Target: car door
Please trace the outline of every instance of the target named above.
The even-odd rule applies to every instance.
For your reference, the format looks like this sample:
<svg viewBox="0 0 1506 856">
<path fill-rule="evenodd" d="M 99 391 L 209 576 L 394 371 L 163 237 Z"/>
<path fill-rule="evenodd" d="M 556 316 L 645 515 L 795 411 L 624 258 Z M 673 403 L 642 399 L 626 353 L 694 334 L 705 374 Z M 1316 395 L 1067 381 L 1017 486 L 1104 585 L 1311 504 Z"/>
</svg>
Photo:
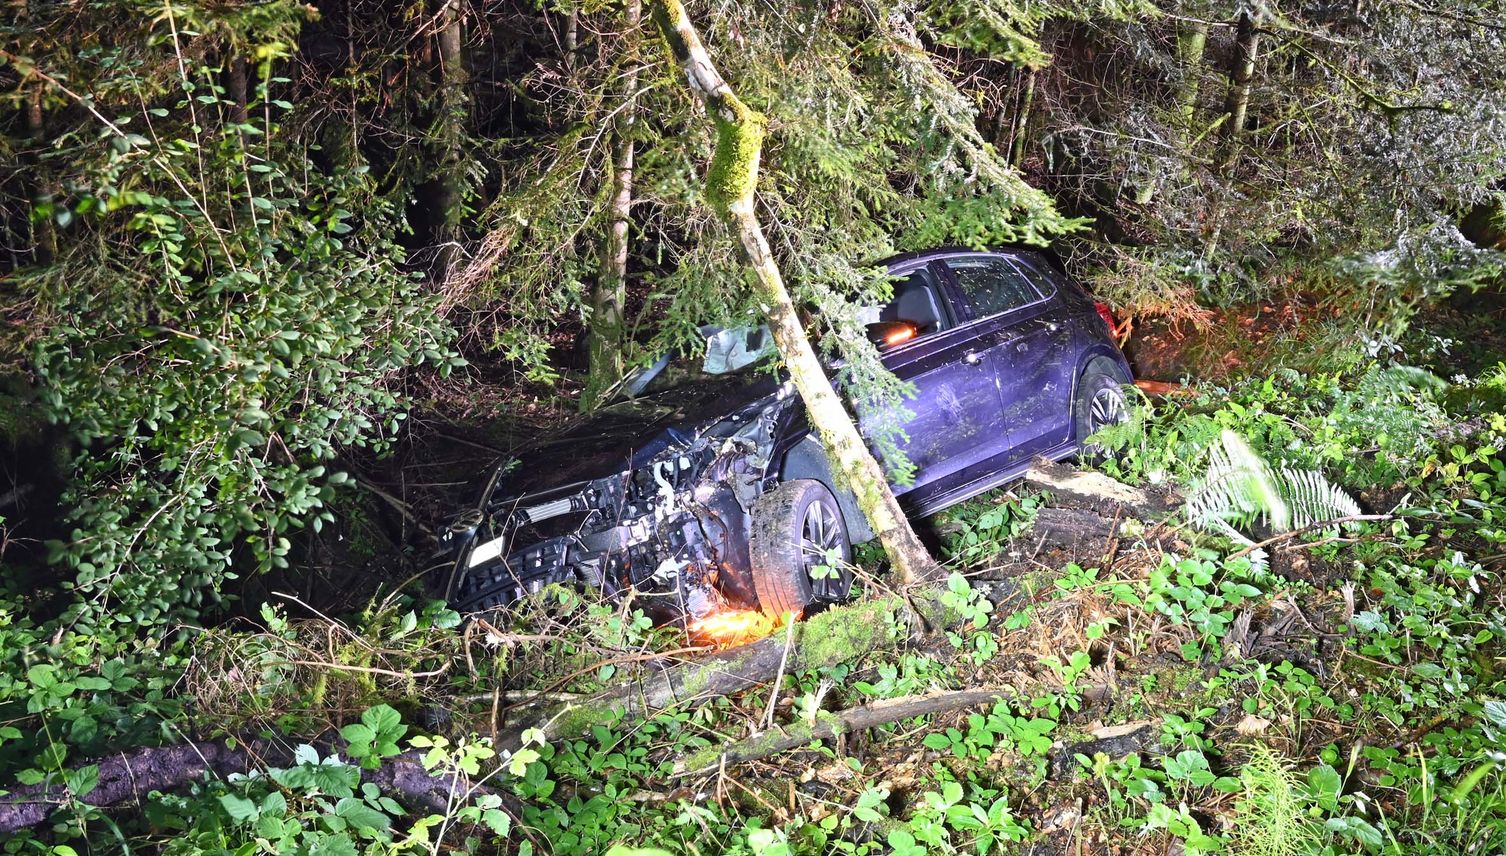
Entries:
<svg viewBox="0 0 1506 856">
<path fill-rule="evenodd" d="M 960 324 L 948 297 L 942 266 L 932 263 L 896 270 L 893 297 L 887 305 L 868 310 L 873 316 L 866 322 L 910 322 L 914 334 L 880 344 L 884 365 L 898 377 L 914 385 L 914 397 L 904 402 L 911 415 L 893 424 L 891 413 L 860 413 L 860 425 L 877 455 L 886 457 L 883 445 L 871 439 L 886 431 L 914 469 L 912 484 L 894 488 L 900 494 L 923 487 L 999 452 L 1007 441 L 994 431 L 999 401 L 995 376 L 983 361 L 969 327 Z M 890 454 L 884 462 L 892 480 L 896 462 Z M 897 426 L 904 436 L 893 436 Z"/>
<path fill-rule="evenodd" d="M 1004 465 L 1040 453 L 1066 442 L 1070 434 L 1070 404 L 1072 392 L 1072 331 L 1055 298 L 1055 284 L 1023 257 L 1001 254 L 975 253 L 947 257 L 945 264 L 962 305 L 996 383 L 1000 404 L 1000 432 L 1008 436 L 1009 453 Z"/>
</svg>

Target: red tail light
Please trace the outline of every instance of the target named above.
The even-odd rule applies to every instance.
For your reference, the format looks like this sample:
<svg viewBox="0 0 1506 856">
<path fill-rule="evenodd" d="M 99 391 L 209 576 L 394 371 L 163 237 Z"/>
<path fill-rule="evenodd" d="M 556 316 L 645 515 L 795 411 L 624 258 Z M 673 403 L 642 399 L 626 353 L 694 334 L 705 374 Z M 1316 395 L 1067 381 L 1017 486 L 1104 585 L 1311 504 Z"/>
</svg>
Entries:
<svg viewBox="0 0 1506 856">
<path fill-rule="evenodd" d="M 1110 307 L 1105 303 L 1095 301 L 1094 306 L 1100 316 L 1104 321 L 1112 334 L 1118 330 L 1119 325 L 1117 320 L 1114 316 Z"/>
</svg>

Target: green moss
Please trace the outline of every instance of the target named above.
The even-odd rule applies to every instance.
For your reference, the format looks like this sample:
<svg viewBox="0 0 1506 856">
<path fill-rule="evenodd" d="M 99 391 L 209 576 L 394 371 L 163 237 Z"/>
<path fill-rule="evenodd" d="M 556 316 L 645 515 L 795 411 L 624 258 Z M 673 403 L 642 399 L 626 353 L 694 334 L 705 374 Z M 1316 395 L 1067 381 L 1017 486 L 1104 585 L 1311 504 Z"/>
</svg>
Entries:
<svg viewBox="0 0 1506 856">
<path fill-rule="evenodd" d="M 573 738 L 587 733 L 592 726 L 600 724 L 610 727 L 625 716 L 626 710 L 621 702 L 615 702 L 604 705 L 568 705 L 554 717 L 552 726 L 548 728 L 551 738 Z"/>
<path fill-rule="evenodd" d="M 887 597 L 826 610 L 800 624 L 798 665 L 802 668 L 815 668 L 837 665 L 879 648 L 889 641 L 894 614 L 901 605 L 897 597 Z"/>
<path fill-rule="evenodd" d="M 764 116 L 748 107 L 730 91 L 708 98 L 708 107 L 713 115 L 717 139 L 707 177 L 706 198 L 718 215 L 728 219 L 739 204 L 750 205 L 756 187 L 761 150 L 767 121 Z"/>
</svg>

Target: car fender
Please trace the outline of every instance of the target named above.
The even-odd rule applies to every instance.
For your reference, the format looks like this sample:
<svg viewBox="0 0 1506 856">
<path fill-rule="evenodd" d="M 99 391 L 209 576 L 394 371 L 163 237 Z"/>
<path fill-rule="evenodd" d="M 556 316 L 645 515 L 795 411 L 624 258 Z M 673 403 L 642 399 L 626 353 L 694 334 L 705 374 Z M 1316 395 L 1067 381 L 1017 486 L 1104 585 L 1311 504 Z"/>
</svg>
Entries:
<svg viewBox="0 0 1506 856">
<path fill-rule="evenodd" d="M 1073 378 L 1072 400 L 1075 401 L 1078 391 L 1078 386 L 1085 370 L 1090 363 L 1096 359 L 1103 358 L 1113 363 L 1123 371 L 1125 375 L 1133 380 L 1134 374 L 1126 359 L 1118 349 L 1109 344 L 1100 342 L 1092 342 L 1082 349 L 1074 369 Z"/>
<path fill-rule="evenodd" d="M 854 495 L 844 487 L 840 487 L 834 477 L 824 449 L 814 435 L 808 433 L 790 447 L 784 454 L 779 472 L 781 483 L 804 478 L 819 481 L 830 490 L 838 502 L 851 543 L 861 543 L 872 540 L 875 536 Z"/>
</svg>

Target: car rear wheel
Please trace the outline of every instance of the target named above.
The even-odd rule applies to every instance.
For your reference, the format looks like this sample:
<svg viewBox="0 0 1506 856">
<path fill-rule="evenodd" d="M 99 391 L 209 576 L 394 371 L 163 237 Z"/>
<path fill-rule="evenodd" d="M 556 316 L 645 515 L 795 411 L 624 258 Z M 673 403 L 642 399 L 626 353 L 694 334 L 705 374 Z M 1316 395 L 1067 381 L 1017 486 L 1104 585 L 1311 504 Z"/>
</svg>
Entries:
<svg viewBox="0 0 1506 856">
<path fill-rule="evenodd" d="M 784 483 L 760 497 L 754 505 L 749 543 L 752 577 L 762 612 L 778 617 L 789 611 L 798 616 L 847 598 L 851 585 L 851 545 L 836 497 L 820 482 L 812 479 L 797 479 Z"/>
<path fill-rule="evenodd" d="M 1087 438 L 1104 427 L 1125 422 L 1129 417 L 1129 403 L 1123 388 L 1130 380 L 1119 367 L 1104 359 L 1096 359 L 1087 366 L 1078 385 L 1073 411 L 1074 435 L 1081 446 L 1080 454 L 1091 459 L 1102 457 L 1107 452 L 1102 447 L 1086 442 Z"/>
</svg>

